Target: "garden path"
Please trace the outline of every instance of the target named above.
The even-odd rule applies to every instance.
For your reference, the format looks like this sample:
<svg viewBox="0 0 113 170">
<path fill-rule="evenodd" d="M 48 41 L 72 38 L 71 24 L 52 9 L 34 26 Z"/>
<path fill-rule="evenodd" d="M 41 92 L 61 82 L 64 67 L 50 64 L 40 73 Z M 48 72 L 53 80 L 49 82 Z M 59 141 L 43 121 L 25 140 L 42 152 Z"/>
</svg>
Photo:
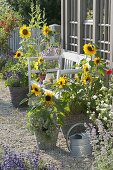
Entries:
<svg viewBox="0 0 113 170">
<path fill-rule="evenodd" d="M 26 109 L 20 109 L 22 110 L 16 109 L 14 108 L 11 103 L 10 94 L 9 89 L 5 87 L 4 82 L 5 81 L 0 81 L 0 146 L 2 149 L 2 146 L 6 145 L 16 152 L 22 152 L 26 153 L 34 151 L 36 148 L 36 141 L 34 135 L 29 132 L 26 125 Z M 70 156 L 69 157 L 69 152 L 67 150 L 66 143 L 62 133 L 60 131 L 59 136 L 57 147 L 55 150 L 49 151 L 40 151 L 40 157 L 42 158 L 49 163 L 49 162 L 53 162 L 59 166 L 58 170 L 90 170 L 91 161 L 92 160 L 88 158 L 82 159 L 75 159 Z"/>
</svg>

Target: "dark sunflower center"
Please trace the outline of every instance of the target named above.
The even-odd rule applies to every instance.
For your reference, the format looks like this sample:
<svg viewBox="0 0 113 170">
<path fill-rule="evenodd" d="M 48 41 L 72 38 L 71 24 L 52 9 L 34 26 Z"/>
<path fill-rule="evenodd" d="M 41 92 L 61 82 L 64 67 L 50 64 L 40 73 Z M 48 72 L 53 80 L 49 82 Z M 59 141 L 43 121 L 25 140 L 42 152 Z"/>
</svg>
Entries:
<svg viewBox="0 0 113 170">
<path fill-rule="evenodd" d="M 64 83 L 61 81 L 60 84 L 61 85 Z"/>
<path fill-rule="evenodd" d="M 88 47 L 88 51 L 93 51 L 93 48 L 89 46 Z"/>
<path fill-rule="evenodd" d="M 36 89 L 34 90 L 38 92 L 39 91 L 38 88 L 34 88 Z"/>
<path fill-rule="evenodd" d="M 19 53 L 18 52 L 17 57 L 20 57 L 22 55 Z"/>
<path fill-rule="evenodd" d="M 51 96 L 47 96 L 45 97 L 46 101 L 51 101 Z"/>
<path fill-rule="evenodd" d="M 27 29 L 23 29 L 23 34 L 26 35 L 28 34 L 28 30 Z"/>
<path fill-rule="evenodd" d="M 45 30 L 46 34 L 48 31 L 47 27 Z"/>
<path fill-rule="evenodd" d="M 97 65 L 100 61 L 98 58 L 96 61 Z"/>
<path fill-rule="evenodd" d="M 90 77 L 88 77 L 87 76 L 86 81 L 89 81 L 90 79 Z"/>
<path fill-rule="evenodd" d="M 88 71 L 88 68 L 86 68 L 86 71 Z"/>
<path fill-rule="evenodd" d="M 41 64 L 43 61 L 43 59 L 40 59 Z"/>
</svg>

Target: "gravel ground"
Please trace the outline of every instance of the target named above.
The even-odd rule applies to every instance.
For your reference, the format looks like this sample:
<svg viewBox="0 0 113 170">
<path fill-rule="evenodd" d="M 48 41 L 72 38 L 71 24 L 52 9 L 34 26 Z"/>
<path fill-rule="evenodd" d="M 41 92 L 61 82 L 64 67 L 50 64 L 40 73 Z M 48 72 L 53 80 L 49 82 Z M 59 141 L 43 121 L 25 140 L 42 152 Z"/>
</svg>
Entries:
<svg viewBox="0 0 113 170">
<path fill-rule="evenodd" d="M 0 84 L 0 146 L 8 146 L 13 150 L 17 152 L 25 152 L 23 153 L 33 152 L 36 148 L 37 144 L 35 138 L 35 137 L 32 133 L 28 131 L 26 124 L 26 109 L 20 109 L 22 110 L 16 109 L 14 108 L 11 103 L 10 94 L 9 89 L 4 86 L 4 81 L 1 81 Z M 66 142 L 62 133 L 61 131 L 59 134 L 59 135 L 56 149 L 49 151 L 40 151 L 40 157 L 44 160 L 48 162 L 53 162 L 59 166 L 58 170 L 91 170 L 91 158 L 80 158 L 76 159 L 70 156 L 66 146 Z"/>
</svg>

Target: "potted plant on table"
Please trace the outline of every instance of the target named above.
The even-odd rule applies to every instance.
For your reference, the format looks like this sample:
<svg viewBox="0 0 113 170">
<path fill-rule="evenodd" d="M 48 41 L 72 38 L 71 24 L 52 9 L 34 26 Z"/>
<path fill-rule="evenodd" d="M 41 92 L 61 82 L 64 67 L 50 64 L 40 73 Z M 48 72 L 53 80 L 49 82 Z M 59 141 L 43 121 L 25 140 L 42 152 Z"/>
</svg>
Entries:
<svg viewBox="0 0 113 170">
<path fill-rule="evenodd" d="M 39 79 L 41 84 L 43 83 L 43 80 L 45 80 L 47 68 L 47 63 L 45 62 L 43 57 L 41 56 L 40 55 L 38 59 L 34 64 L 34 69 L 38 70 L 38 71 L 37 75 Z"/>
<path fill-rule="evenodd" d="M 36 97 L 32 100 L 30 108 L 27 114 L 28 118 L 28 124 L 31 130 L 35 133 L 36 139 L 40 149 L 51 149 L 55 148 L 57 140 L 59 129 L 60 127 L 63 123 L 63 119 L 66 108 L 66 103 L 60 98 L 57 97 L 59 96 L 55 96 L 54 92 L 53 92 L 49 90 L 45 90 L 41 89 L 39 85 L 35 84 L 32 84 L 32 89 L 30 94 L 30 98 L 34 96 Z"/>
</svg>

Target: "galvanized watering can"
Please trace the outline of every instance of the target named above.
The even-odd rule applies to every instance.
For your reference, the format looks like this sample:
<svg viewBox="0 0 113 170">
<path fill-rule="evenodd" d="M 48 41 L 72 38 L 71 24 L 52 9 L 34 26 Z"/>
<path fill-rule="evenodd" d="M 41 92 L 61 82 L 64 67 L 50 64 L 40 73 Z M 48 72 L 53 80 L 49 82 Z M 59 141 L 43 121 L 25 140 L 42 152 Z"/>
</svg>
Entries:
<svg viewBox="0 0 113 170">
<path fill-rule="evenodd" d="M 80 125 L 84 126 L 84 124 L 82 123 L 79 123 L 75 124 L 72 126 L 71 127 L 68 131 L 67 134 L 66 143 L 67 141 L 67 146 L 69 150 L 71 155 L 75 157 L 80 157 L 87 156 L 92 154 L 92 148 L 90 143 L 90 139 L 87 133 L 86 132 L 80 133 L 76 133 L 70 136 L 70 132 L 73 131 L 71 130 L 78 126 L 82 126 Z"/>
</svg>

